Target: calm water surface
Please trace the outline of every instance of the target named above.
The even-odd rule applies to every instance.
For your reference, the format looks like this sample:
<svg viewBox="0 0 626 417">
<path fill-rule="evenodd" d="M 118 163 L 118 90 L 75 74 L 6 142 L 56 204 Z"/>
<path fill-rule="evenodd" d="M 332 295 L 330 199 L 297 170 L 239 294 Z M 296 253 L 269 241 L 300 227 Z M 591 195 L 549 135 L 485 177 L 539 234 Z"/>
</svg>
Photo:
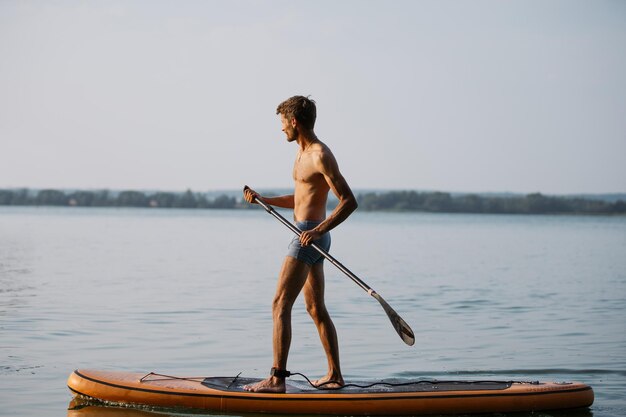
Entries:
<svg viewBox="0 0 626 417">
<path fill-rule="evenodd" d="M 67 416 L 71 398 L 65 383 L 72 370 L 83 367 L 167 373 L 179 375 L 266 375 L 271 365 L 271 326 L 270 307 L 276 276 L 292 233 L 263 211 L 202 211 L 123 209 L 0 208 L 0 416 Z M 452 215 L 357 213 L 333 233 L 333 255 L 378 291 L 416 331 L 416 346 L 407 348 L 395 333 L 380 305 L 328 263 L 327 268 L 327 302 L 339 333 L 343 370 L 347 379 L 374 379 L 382 377 L 550 380 L 580 380 L 593 386 L 597 398 L 592 408 L 576 416 L 626 416 L 626 217 Z M 289 368 L 318 378 L 325 372 L 325 360 L 314 328 L 300 299 L 294 308 L 294 332 Z M 81 415 L 141 416 L 170 415 L 136 410 L 84 408 Z M 540 413 L 545 416 L 570 414 Z"/>
</svg>

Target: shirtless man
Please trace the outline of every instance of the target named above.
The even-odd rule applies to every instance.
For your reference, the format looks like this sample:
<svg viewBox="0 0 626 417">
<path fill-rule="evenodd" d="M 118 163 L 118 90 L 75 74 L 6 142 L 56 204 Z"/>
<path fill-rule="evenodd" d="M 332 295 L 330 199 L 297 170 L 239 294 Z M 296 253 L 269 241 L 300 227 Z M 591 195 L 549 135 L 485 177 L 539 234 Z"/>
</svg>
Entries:
<svg viewBox="0 0 626 417">
<path fill-rule="evenodd" d="M 286 392 L 285 381 L 287 360 L 291 339 L 291 309 L 299 293 L 303 291 L 306 308 L 317 328 L 328 362 L 328 373 L 314 384 L 330 388 L 345 385 L 340 368 L 338 343 L 336 331 L 325 305 L 324 296 L 324 284 L 323 257 L 309 244 L 314 242 L 325 250 L 330 248 L 330 236 L 329 231 L 345 220 L 357 207 L 357 202 L 349 186 L 339 170 L 337 162 L 329 148 L 319 140 L 314 132 L 316 113 L 315 102 L 306 97 L 295 96 L 280 104 L 277 109 L 288 142 L 296 142 L 299 146 L 292 174 L 295 182 L 294 194 L 276 197 L 263 197 L 249 188 L 244 191 L 245 200 L 253 204 L 255 196 L 270 205 L 293 209 L 296 224 L 303 233 L 292 241 L 281 269 L 273 304 L 273 365 L 270 377 L 256 384 L 244 387 L 247 391 L 262 392 Z M 330 189 L 337 196 L 339 203 L 330 215 L 326 217 L 327 196 Z"/>
</svg>

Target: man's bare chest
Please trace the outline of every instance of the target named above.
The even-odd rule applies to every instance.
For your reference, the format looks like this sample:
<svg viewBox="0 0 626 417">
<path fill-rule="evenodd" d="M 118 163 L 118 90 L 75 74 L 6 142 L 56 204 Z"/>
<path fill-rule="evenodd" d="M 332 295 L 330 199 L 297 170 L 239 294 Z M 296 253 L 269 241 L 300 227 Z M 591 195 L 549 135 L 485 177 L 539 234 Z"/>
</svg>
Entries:
<svg viewBox="0 0 626 417">
<path fill-rule="evenodd" d="M 297 158 L 294 164 L 293 173 L 294 180 L 298 182 L 312 182 L 316 181 L 321 177 L 321 173 L 317 170 L 310 158 L 304 157 Z"/>
</svg>

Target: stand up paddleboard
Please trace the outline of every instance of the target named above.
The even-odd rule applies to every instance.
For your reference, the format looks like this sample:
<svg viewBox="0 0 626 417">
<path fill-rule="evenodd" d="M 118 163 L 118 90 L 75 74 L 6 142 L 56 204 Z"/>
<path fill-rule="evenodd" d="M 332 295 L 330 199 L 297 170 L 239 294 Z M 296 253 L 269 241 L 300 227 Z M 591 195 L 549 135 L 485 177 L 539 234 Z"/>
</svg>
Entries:
<svg viewBox="0 0 626 417">
<path fill-rule="evenodd" d="M 68 387 L 76 397 L 92 399 L 114 404 L 154 406 L 169 408 L 179 408 L 199 409 L 225 413 L 325 414 L 356 415 L 406 415 L 507 412 L 522 412 L 589 407 L 593 403 L 594 393 L 590 386 L 576 382 L 457 381 L 431 381 L 385 380 L 376 383 L 348 381 L 350 386 L 337 390 L 319 390 L 300 380 L 287 379 L 287 392 L 283 394 L 253 393 L 244 390 L 242 386 L 260 381 L 256 378 L 230 377 L 174 377 L 165 375 L 93 370 L 76 370 L 68 378 Z"/>
</svg>

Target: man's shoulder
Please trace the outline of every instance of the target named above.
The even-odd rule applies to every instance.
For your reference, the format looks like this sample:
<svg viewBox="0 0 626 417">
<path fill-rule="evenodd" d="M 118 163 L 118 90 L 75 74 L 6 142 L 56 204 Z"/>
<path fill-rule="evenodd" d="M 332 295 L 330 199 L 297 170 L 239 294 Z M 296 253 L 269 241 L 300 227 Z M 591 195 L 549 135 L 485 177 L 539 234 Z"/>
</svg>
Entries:
<svg viewBox="0 0 626 417">
<path fill-rule="evenodd" d="M 318 172 L 326 174 L 331 171 L 336 170 L 337 162 L 330 148 L 320 141 L 313 150 L 312 155 L 312 162 Z"/>
<path fill-rule="evenodd" d="M 320 141 L 318 141 L 312 145 L 312 152 L 318 156 L 320 158 L 334 157 L 332 152 L 330 148 L 324 143 Z"/>
</svg>

